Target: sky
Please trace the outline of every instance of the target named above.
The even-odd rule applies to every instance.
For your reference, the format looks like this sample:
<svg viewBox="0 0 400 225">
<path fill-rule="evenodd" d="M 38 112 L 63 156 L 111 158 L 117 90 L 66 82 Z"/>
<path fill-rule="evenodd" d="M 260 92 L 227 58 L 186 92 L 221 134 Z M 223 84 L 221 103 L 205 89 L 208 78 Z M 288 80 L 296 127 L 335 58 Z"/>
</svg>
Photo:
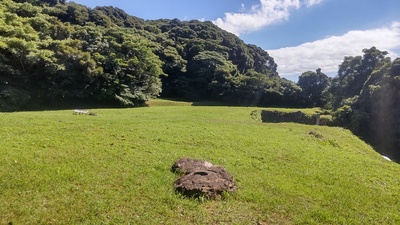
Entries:
<svg viewBox="0 0 400 225">
<path fill-rule="evenodd" d="M 146 20 L 163 19 L 168 19 L 212 21 L 215 25 L 236 35 L 248 44 L 255 44 L 268 52 L 275 60 L 278 65 L 278 71 L 281 77 L 296 81 L 303 72 L 315 70 L 321 68 L 322 72 L 330 76 L 336 76 L 339 64 L 343 62 L 344 56 L 355 56 L 362 55 L 362 49 L 376 47 L 382 51 L 388 51 L 392 60 L 400 56 L 400 0 L 94 0 L 72 0 L 75 2 L 93 8 L 97 6 L 112 6 L 120 8 L 129 14 Z"/>
</svg>

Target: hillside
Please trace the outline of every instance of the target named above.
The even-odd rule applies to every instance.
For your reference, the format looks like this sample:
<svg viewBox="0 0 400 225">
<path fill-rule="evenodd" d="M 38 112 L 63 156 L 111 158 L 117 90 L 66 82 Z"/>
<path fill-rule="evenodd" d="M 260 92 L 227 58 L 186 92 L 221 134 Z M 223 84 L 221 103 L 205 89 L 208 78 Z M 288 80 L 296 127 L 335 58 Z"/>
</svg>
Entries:
<svg viewBox="0 0 400 225">
<path fill-rule="evenodd" d="M 39 109 L 75 107 L 80 105 L 115 106 L 139 106 L 149 99 L 159 96 L 178 98 L 189 100 L 210 100 L 227 102 L 237 104 L 295 104 L 295 94 L 301 91 L 296 84 L 280 78 L 276 71 L 277 65 L 269 54 L 256 46 L 246 44 L 236 36 L 221 29 L 210 22 L 169 20 L 147 21 L 127 14 L 121 9 L 105 6 L 92 9 L 72 2 L 41 0 L 5 0 L 0 3 L 0 71 L 3 75 L 0 79 L 0 111 L 11 111 L 27 109 Z"/>
<path fill-rule="evenodd" d="M 71 110 L 9 113 L 0 113 L 0 137 L 2 144 L 0 151 L 0 224 L 7 224 L 185 224 L 399 224 L 400 179 L 395 175 L 400 173 L 400 166 L 384 159 L 369 146 L 345 129 L 332 127 L 320 127 L 288 123 L 273 124 L 263 123 L 253 119 L 250 114 L 257 108 L 233 107 L 198 107 L 177 103 L 182 106 L 157 106 L 129 109 L 96 109 L 97 116 L 73 115 Z M 172 164 L 179 157 L 191 157 L 208 160 L 224 167 L 232 174 L 239 188 L 237 192 L 218 201 L 185 198 L 173 192 L 172 183 L 178 177 L 169 171 Z"/>
</svg>

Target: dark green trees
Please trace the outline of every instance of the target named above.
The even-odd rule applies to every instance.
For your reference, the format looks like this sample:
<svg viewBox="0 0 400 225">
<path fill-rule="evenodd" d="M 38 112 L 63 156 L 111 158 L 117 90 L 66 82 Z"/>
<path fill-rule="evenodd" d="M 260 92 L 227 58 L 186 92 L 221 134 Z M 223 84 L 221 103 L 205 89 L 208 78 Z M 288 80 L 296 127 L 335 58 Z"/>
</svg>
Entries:
<svg viewBox="0 0 400 225">
<path fill-rule="evenodd" d="M 333 97 L 332 105 L 334 109 L 342 106 L 346 104 L 355 96 L 359 95 L 363 88 L 364 84 L 370 76 L 372 72 L 375 68 L 380 66 L 383 61 L 388 60 L 385 56 L 387 55 L 387 52 L 378 50 L 374 47 L 363 50 L 364 54 L 363 56 L 359 56 L 353 57 L 354 56 L 345 57 L 343 62 L 339 66 L 338 76 L 333 79 L 332 86 L 330 89 L 330 93 L 332 93 Z"/>
<path fill-rule="evenodd" d="M 103 82 L 100 86 L 101 92 L 106 98 L 113 94 L 115 98 L 125 106 L 130 106 L 141 105 L 151 98 L 157 97 L 161 91 L 161 81 L 159 77 L 163 72 L 161 68 L 162 64 L 160 60 L 152 51 L 150 47 L 151 43 L 144 39 L 127 34 L 122 30 L 111 31 L 105 38 L 109 38 L 109 55 L 105 56 L 102 63 L 103 72 L 102 76 Z M 97 52 L 100 55 L 104 55 Z"/>
<path fill-rule="evenodd" d="M 395 70 L 397 58 L 392 64 L 388 58 L 377 65 L 364 84 L 359 96 L 351 106 L 352 111 L 351 118 L 351 124 L 350 128 L 357 134 L 373 145 L 378 151 L 392 158 L 399 160 L 400 158 L 400 151 L 398 150 L 400 145 L 400 106 L 400 85 L 399 74 L 390 72 Z"/>
<path fill-rule="evenodd" d="M 309 71 L 302 74 L 299 78 L 298 84 L 302 90 L 301 94 L 305 97 L 306 101 L 301 105 L 322 106 L 332 110 L 335 124 L 349 129 L 354 133 L 372 145 L 379 152 L 386 155 L 395 160 L 400 161 L 400 118 L 400 59 L 396 59 L 392 62 L 385 51 L 381 51 L 375 47 L 363 50 L 363 56 L 347 56 L 339 66 L 338 75 L 333 78 L 329 78 L 318 69 L 316 72 Z M 301 102 L 301 98 L 296 102 Z"/>
<path fill-rule="evenodd" d="M 287 82 L 280 78 L 276 70 L 277 66 L 273 59 L 267 52 L 256 46 L 244 44 L 242 40 L 231 34 L 220 29 L 210 22 L 190 21 L 164 20 L 151 21 L 151 24 L 160 30 L 160 35 L 165 35 L 169 40 L 163 39 L 163 50 L 158 53 L 165 63 L 163 69 L 169 75 L 163 78 L 163 88 L 162 97 L 183 98 L 189 100 L 211 100 L 218 101 L 224 104 L 259 105 L 294 105 L 293 96 L 284 87 Z"/>
<path fill-rule="evenodd" d="M 325 74 L 321 72 L 321 69 L 317 69 L 316 72 L 309 71 L 302 74 L 299 78 L 298 85 L 302 88 L 302 92 L 305 96 L 306 100 L 308 101 L 310 105 L 314 107 L 315 106 L 322 107 L 325 103 L 323 97 L 323 91 L 330 85 L 330 81 L 329 77 Z"/>
<path fill-rule="evenodd" d="M 0 71 L 5 75 L 0 79 L 8 83 L 8 89 L 14 91 L 3 94 L 2 103 L 14 109 L 30 108 L 35 105 L 65 107 L 76 102 L 96 102 L 100 104 L 114 104 L 126 106 L 141 105 L 149 98 L 156 97 L 161 93 L 164 97 L 168 97 L 192 100 L 211 100 L 229 104 L 282 105 L 295 104 L 293 90 L 297 90 L 298 86 L 280 78 L 276 71 L 277 65 L 267 52 L 253 45 L 247 45 L 234 35 L 222 30 L 210 22 L 169 20 L 146 21 L 126 14 L 123 10 L 112 7 L 97 7 L 93 9 L 71 2 L 56 0 L 35 0 L 17 1 L 5 0 L 0 3 Z"/>
<path fill-rule="evenodd" d="M 154 52 L 156 44 L 131 30 L 121 27 L 109 27 L 97 26 L 89 20 L 91 10 L 79 4 L 60 2 L 37 1 L 18 3 L 8 0 L 0 2 L 0 101 L 1 111 L 25 109 L 36 107 L 66 107 L 74 105 L 87 105 L 96 102 L 101 105 L 120 105 L 127 106 L 142 105 L 148 99 L 159 95 L 161 88 L 162 62 Z"/>
<path fill-rule="evenodd" d="M 333 85 L 328 89 L 333 98 L 332 104 L 336 110 L 335 117 L 337 124 L 348 128 L 368 142 L 372 144 L 379 152 L 388 156 L 396 160 L 400 160 L 400 151 L 398 150 L 400 146 L 400 98 L 399 59 L 395 59 L 392 63 L 390 58 L 386 57 L 387 53 L 372 47 L 373 48 L 363 50 L 364 55 L 355 57 L 346 57 L 340 66 L 338 76 L 333 79 Z"/>
</svg>

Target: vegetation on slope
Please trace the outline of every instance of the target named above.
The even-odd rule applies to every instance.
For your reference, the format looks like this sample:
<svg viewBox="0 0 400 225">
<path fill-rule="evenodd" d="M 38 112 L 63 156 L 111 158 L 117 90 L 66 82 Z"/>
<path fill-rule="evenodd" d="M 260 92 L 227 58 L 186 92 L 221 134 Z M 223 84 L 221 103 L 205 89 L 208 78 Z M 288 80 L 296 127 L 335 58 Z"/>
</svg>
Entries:
<svg viewBox="0 0 400 225">
<path fill-rule="evenodd" d="M 137 106 L 159 95 L 190 100 L 215 100 L 240 104 L 285 104 L 295 104 L 294 98 L 300 90 L 295 84 L 279 78 L 276 71 L 277 65 L 267 52 L 253 45 L 247 45 L 234 35 L 222 30 L 210 22 L 169 20 L 147 21 L 128 15 L 120 9 L 112 7 L 97 7 L 93 9 L 72 2 L 35 0 L 17 1 L 5 0 L 0 3 L 0 87 L 0 103 L 1 111 L 9 111 L 34 108 L 39 106 L 43 108 L 56 107 L 68 107 L 96 102 L 100 106 L 118 105 L 123 106 Z"/>
<path fill-rule="evenodd" d="M 27 224 L 182 224 L 399 224 L 400 195 L 399 165 L 385 160 L 366 144 L 348 131 L 341 128 L 321 127 L 288 123 L 278 124 L 260 123 L 252 119 L 250 113 L 256 108 L 173 106 L 159 106 L 131 109 L 96 109 L 97 116 L 72 115 L 72 111 L 56 111 L 0 113 L 0 137 L 2 144 L 0 151 L 0 223 Z M 219 201 L 206 201 L 183 198 L 173 191 L 172 184 L 177 177 L 169 171 L 172 164 L 179 157 L 191 157 L 208 160 L 226 168 L 232 173 L 239 188 L 237 192 Z"/>
<path fill-rule="evenodd" d="M 340 66 L 338 76 L 333 79 L 331 86 L 327 88 L 326 92 L 331 100 L 331 105 L 335 112 L 334 116 L 337 124 L 349 129 L 372 145 L 377 151 L 394 159 L 400 162 L 400 107 L 400 58 L 393 60 L 385 56 L 389 53 L 374 48 L 364 49 L 364 55 L 355 57 L 346 57 L 344 61 Z"/>
<path fill-rule="evenodd" d="M 377 151 L 394 159 L 400 162 L 400 128 L 400 87 L 400 57 L 392 61 L 387 55 L 388 53 L 373 47 L 368 49 L 363 49 L 364 56 L 351 56 L 345 57 L 343 62 L 339 66 L 338 75 L 333 78 L 329 78 L 319 70 L 315 72 L 308 71 L 301 75 L 298 83 L 307 98 L 308 102 L 315 106 L 322 106 L 333 111 L 334 120 L 337 125 L 350 129 L 354 133 L 373 145 Z"/>
</svg>

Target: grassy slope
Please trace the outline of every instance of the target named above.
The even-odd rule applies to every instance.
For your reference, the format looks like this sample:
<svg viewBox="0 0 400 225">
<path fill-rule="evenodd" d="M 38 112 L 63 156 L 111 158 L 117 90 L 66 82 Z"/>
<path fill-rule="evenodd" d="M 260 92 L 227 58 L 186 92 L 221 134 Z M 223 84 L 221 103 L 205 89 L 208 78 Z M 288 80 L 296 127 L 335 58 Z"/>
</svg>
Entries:
<svg viewBox="0 0 400 225">
<path fill-rule="evenodd" d="M 57 111 L 6 113 L 0 114 L 0 137 L 1 141 L 0 160 L 0 224 L 12 222 L 16 224 L 205 224 L 400 224 L 400 177 L 400 166 L 383 159 L 367 145 L 345 129 L 294 124 L 262 124 L 252 119 L 250 115 L 252 108 L 175 106 L 159 106 L 146 108 L 126 109 L 99 109 L 97 117 L 72 115 L 72 110 Z M 238 192 L 220 201 L 203 201 L 187 199 L 173 193 L 172 184 L 177 177 L 168 170 L 176 159 L 184 156 L 204 159 L 225 167 L 232 173 L 239 187 Z"/>
</svg>

